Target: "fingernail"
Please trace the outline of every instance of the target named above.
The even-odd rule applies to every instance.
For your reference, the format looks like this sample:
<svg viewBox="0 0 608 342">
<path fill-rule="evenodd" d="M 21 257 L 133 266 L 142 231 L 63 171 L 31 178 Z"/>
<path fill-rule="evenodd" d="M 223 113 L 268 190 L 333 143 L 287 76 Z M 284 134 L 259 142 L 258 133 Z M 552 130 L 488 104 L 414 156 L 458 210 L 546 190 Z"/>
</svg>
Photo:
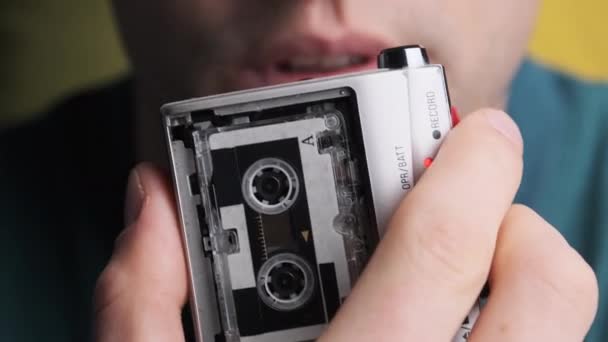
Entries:
<svg viewBox="0 0 608 342">
<path fill-rule="evenodd" d="M 137 220 L 140 214 L 142 206 L 143 201 L 145 196 L 145 192 L 142 184 L 140 178 L 137 168 L 134 168 L 130 173 L 128 180 L 125 203 L 125 211 L 124 215 L 125 225 L 127 227 Z"/>
<path fill-rule="evenodd" d="M 509 118 L 507 114 L 499 111 L 491 110 L 486 113 L 486 116 L 491 125 L 499 132 L 514 144 L 519 147 L 523 145 L 523 139 L 521 133 L 519 129 L 512 119 Z"/>
</svg>

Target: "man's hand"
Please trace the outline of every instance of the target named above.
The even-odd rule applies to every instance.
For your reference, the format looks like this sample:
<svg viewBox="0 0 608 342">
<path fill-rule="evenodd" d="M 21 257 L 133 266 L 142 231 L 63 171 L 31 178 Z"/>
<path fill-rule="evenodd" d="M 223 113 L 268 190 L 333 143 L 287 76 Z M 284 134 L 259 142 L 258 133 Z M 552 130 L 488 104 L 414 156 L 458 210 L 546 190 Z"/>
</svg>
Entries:
<svg viewBox="0 0 608 342">
<path fill-rule="evenodd" d="M 179 233 L 174 201 L 170 185 L 165 175 L 148 164 L 141 164 L 131 172 L 127 193 L 127 205 L 125 214 L 126 228 L 116 240 L 114 252 L 112 258 L 98 280 L 94 298 L 95 316 L 95 335 L 97 341 L 111 342 L 126 341 L 184 341 L 181 320 L 181 310 L 187 299 L 187 277 L 185 260 Z"/>
<path fill-rule="evenodd" d="M 593 271 L 552 226 L 527 207 L 511 204 L 520 182 L 522 169 L 522 142 L 518 129 L 506 114 L 492 110 L 482 110 L 470 115 L 448 135 L 435 161 L 397 210 L 385 235 L 362 276 L 320 341 L 451 341 L 488 278 L 490 286 L 490 296 L 472 333 L 469 341 L 581 341 L 588 330 L 596 312 L 598 291 Z M 128 226 L 118 240 L 113 258 L 99 279 L 96 293 L 97 341 L 183 341 L 180 312 L 187 295 L 187 277 L 170 186 L 162 175 L 147 165 L 141 165 L 130 176 Z"/>
</svg>

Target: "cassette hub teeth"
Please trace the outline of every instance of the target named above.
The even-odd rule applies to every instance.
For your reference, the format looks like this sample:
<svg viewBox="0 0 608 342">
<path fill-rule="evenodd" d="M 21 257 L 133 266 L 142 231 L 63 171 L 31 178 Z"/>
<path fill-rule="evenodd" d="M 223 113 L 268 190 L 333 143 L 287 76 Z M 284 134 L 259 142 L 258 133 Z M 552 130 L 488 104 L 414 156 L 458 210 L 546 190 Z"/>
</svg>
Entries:
<svg viewBox="0 0 608 342">
<path fill-rule="evenodd" d="M 289 183 L 287 177 L 287 175 L 280 170 L 275 168 L 268 168 L 257 174 L 253 181 L 253 191 L 257 199 L 269 205 L 275 205 L 281 202 L 286 197 L 289 192 Z"/>
<path fill-rule="evenodd" d="M 312 269 L 306 260 L 295 254 L 289 253 L 283 253 L 274 256 L 267 260 L 262 266 L 259 272 L 258 279 L 258 291 L 262 300 L 269 306 L 274 309 L 281 311 L 289 311 L 294 310 L 306 304 L 312 296 L 314 288 L 314 277 Z"/>
<path fill-rule="evenodd" d="M 280 214 L 290 208 L 292 204 L 296 201 L 300 186 L 297 173 L 289 163 L 283 160 L 276 158 L 265 158 L 257 161 L 248 168 L 243 177 L 242 190 L 244 199 L 251 208 L 259 213 L 270 215 Z"/>
<path fill-rule="evenodd" d="M 298 296 L 303 289 L 304 278 L 305 276 L 301 270 L 294 265 L 286 264 L 285 263 L 279 265 L 271 271 L 270 282 L 269 287 L 274 290 L 277 297 L 281 299 L 292 299 Z"/>
</svg>

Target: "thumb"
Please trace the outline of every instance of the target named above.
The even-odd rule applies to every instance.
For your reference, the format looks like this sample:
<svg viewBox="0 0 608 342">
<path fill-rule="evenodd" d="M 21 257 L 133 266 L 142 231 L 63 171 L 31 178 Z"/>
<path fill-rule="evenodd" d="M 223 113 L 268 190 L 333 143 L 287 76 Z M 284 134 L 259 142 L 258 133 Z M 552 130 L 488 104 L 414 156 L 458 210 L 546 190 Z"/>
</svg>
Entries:
<svg viewBox="0 0 608 342">
<path fill-rule="evenodd" d="M 165 176 L 158 170 L 149 164 L 141 164 L 134 169 L 129 177 L 126 204 L 126 227 L 117 240 L 112 258 L 97 282 L 94 301 L 95 313 L 95 336 L 97 341 L 184 341 L 181 321 L 181 310 L 186 301 L 187 293 L 187 279 L 186 270 L 172 194 Z"/>
</svg>

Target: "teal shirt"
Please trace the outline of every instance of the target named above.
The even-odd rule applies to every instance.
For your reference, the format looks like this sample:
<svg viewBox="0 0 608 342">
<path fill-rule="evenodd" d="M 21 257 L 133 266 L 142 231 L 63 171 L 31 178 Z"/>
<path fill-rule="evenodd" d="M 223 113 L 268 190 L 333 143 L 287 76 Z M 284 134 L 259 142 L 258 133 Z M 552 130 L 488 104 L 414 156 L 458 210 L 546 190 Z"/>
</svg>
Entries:
<svg viewBox="0 0 608 342">
<path fill-rule="evenodd" d="M 129 170 L 133 165 L 131 85 L 128 81 L 74 97 L 57 106 L 43 119 L 0 133 L 0 244 L 2 271 L 0 286 L 0 341 L 84 341 L 91 337 L 91 299 L 96 278 L 110 256 L 114 239 L 122 227 L 123 194 Z M 525 166 L 523 182 L 516 200 L 533 208 L 558 229 L 595 269 L 600 283 L 600 303 L 598 316 L 587 340 L 593 342 L 608 341 L 608 302 L 603 296 L 608 290 L 608 134 L 608 85 L 586 82 L 552 71 L 527 61 L 513 82 L 509 111 L 520 126 L 525 142 Z"/>
<path fill-rule="evenodd" d="M 592 266 L 598 278 L 600 290 L 600 299 L 598 315 L 587 340 L 593 342 L 608 341 L 608 247 L 608 83 L 596 83 L 577 80 L 532 63 L 525 63 L 514 81 L 508 110 L 520 127 L 524 140 L 524 176 L 516 201 L 530 206 L 561 232 L 569 242 Z"/>
</svg>

